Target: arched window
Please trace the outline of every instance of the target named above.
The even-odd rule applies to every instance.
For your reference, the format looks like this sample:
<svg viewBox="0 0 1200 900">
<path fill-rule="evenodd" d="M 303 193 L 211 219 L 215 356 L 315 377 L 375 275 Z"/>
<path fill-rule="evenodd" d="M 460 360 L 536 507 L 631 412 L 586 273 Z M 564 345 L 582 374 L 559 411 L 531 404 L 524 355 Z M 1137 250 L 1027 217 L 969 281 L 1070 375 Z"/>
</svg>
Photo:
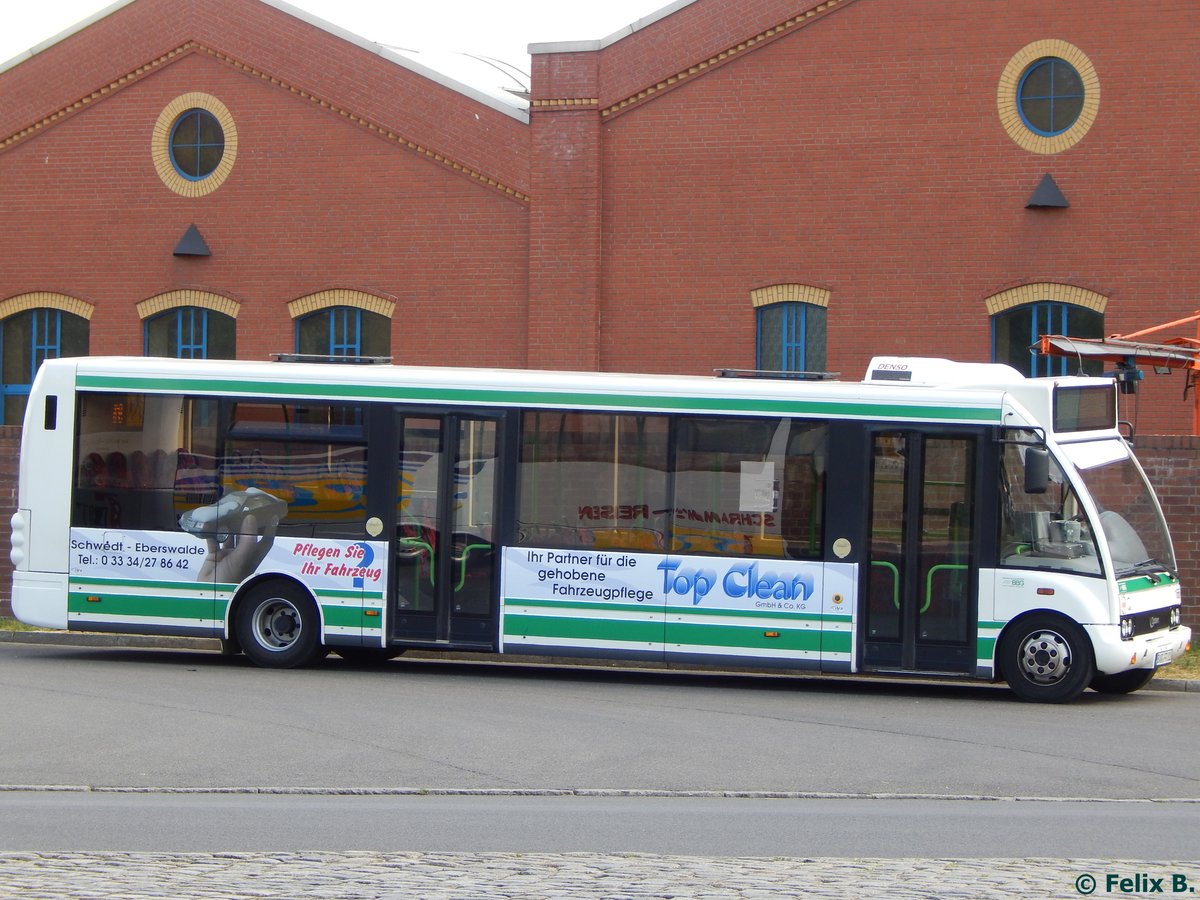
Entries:
<svg viewBox="0 0 1200 900">
<path fill-rule="evenodd" d="M 20 311 L 0 321 L 0 369 L 3 373 L 0 388 L 4 403 L 3 424 L 22 425 L 25 407 L 34 377 L 41 363 L 44 359 L 88 355 L 89 324 L 87 319 L 67 311 L 55 308 L 35 308 Z"/>
<path fill-rule="evenodd" d="M 297 319 L 296 332 L 297 352 L 301 354 L 335 357 L 371 356 L 385 357 L 390 354 L 390 320 L 383 315 L 353 306 L 330 306 Z"/>
<path fill-rule="evenodd" d="M 218 311 L 194 306 L 185 306 L 167 310 L 145 320 L 145 355 L 175 358 L 198 358 L 235 359 L 236 320 Z"/>
<path fill-rule="evenodd" d="M 826 326 L 827 310 L 824 306 L 803 302 L 779 302 L 760 306 L 756 309 L 757 323 L 757 341 L 756 368 L 764 371 L 817 372 L 826 370 Z"/>
<path fill-rule="evenodd" d="M 1041 356 L 1030 351 L 1044 333 L 1086 338 L 1103 338 L 1103 314 L 1092 309 L 1063 302 L 1041 301 L 1012 307 L 992 315 L 993 361 L 1010 365 L 1023 374 L 1033 377 L 1084 373 L 1089 374 L 1102 374 L 1103 363 L 1060 357 Z"/>
</svg>

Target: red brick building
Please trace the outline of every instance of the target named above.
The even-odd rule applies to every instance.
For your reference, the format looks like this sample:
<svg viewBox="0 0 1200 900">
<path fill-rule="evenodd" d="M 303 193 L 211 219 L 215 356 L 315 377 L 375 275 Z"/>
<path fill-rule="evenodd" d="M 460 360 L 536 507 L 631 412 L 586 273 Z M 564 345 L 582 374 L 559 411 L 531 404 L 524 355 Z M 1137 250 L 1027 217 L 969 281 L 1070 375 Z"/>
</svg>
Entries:
<svg viewBox="0 0 1200 900">
<path fill-rule="evenodd" d="M 602 42 L 535 45 L 529 107 L 465 88 L 337 29 L 258 0 L 133 0 L 0 72 L 0 320 L 6 423 L 15 423 L 39 353 L 222 353 L 250 359 L 290 350 L 387 353 L 399 362 L 703 373 L 719 366 L 831 370 L 858 379 L 872 354 L 934 355 L 1039 366 L 1024 350 L 1038 331 L 1094 335 L 1129 332 L 1185 316 L 1200 308 L 1200 181 L 1195 148 L 1200 141 L 1200 33 L 1193 0 L 914 3 L 909 0 L 681 0 Z M 1124 413 L 1142 434 L 1186 434 L 1192 416 L 1180 376 L 1148 378 Z"/>
</svg>

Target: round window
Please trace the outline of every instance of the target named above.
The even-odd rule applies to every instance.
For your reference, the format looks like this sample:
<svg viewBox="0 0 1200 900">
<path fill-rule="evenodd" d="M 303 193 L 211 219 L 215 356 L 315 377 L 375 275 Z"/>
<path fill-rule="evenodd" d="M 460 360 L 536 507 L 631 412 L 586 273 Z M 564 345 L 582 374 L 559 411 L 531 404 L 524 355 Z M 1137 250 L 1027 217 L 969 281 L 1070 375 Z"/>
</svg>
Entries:
<svg viewBox="0 0 1200 900">
<path fill-rule="evenodd" d="M 229 111 L 217 98 L 199 91 L 179 96 L 162 110 L 154 127 L 151 142 L 151 152 L 158 176 L 170 190 L 187 197 L 200 197 L 218 189 L 230 174 L 237 156 L 238 138 L 237 128 Z"/>
<path fill-rule="evenodd" d="M 1024 149 L 1041 154 L 1055 154 L 1074 146 L 1087 134 L 1098 114 L 1100 99 L 1100 82 L 1092 63 L 1080 49 L 1063 40 L 1040 40 L 1023 47 L 1007 63 L 998 82 L 996 98 L 1000 123 L 1011 139 Z"/>
<path fill-rule="evenodd" d="M 1047 57 L 1034 62 L 1023 75 L 1017 89 L 1018 105 L 1022 119 L 1030 129 L 1041 135 L 1052 136 L 1063 133 L 1075 123 L 1083 109 L 1085 94 L 1082 80 L 1076 69 L 1069 63 L 1059 58 Z"/>
<path fill-rule="evenodd" d="M 213 114 L 204 109 L 190 109 L 178 118 L 172 127 L 169 144 L 172 163 L 180 174 L 191 180 L 199 180 L 207 177 L 215 171 L 221 161 L 224 151 L 224 133 L 219 122 Z"/>
</svg>

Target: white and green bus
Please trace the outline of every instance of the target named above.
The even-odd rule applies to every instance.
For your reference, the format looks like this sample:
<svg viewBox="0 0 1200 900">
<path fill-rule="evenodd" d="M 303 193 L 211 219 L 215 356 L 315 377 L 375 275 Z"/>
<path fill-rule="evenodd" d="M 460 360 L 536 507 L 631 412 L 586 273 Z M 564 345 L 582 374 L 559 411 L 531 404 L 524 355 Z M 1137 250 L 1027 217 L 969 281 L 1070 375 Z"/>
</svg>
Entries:
<svg viewBox="0 0 1200 900">
<path fill-rule="evenodd" d="M 411 648 L 1000 681 L 1026 700 L 1066 701 L 1090 687 L 1109 694 L 1134 691 L 1186 649 L 1192 632 L 1180 622 L 1181 587 L 1160 505 L 1118 426 L 1116 386 L 1107 378 L 1025 378 L 1009 367 L 931 359 L 876 358 L 863 381 L 664 376 L 144 358 L 80 358 L 45 361 L 31 390 L 22 440 L 18 510 L 12 518 L 13 610 L 28 624 L 61 629 L 215 637 L 262 666 L 303 666 L 331 650 L 351 661 L 387 659 Z"/>
</svg>

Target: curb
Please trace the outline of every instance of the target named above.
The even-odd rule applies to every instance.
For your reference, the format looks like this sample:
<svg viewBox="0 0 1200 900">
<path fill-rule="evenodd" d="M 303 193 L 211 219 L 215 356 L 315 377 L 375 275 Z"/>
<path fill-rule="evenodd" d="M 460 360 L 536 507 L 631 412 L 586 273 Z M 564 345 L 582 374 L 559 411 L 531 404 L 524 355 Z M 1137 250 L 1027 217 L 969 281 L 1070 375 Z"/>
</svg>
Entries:
<svg viewBox="0 0 1200 900">
<path fill-rule="evenodd" d="M 220 639 L 89 632 L 25 631 L 0 631 L 0 643 L 17 643 L 71 646 L 223 652 Z M 547 663 L 547 658 L 481 653 L 460 653 L 417 650 L 405 655 L 411 659 L 451 659 L 459 661 L 498 662 L 517 664 Z M 648 671 L 702 671 L 710 674 L 729 672 L 723 669 L 698 669 L 694 666 L 623 664 L 619 661 L 605 660 L 590 664 L 580 658 L 571 657 L 562 661 L 561 665 L 589 668 L 639 668 Z M 1155 678 L 1143 690 L 1195 693 L 1200 694 L 1200 680 Z M 771 670 L 762 674 L 795 674 L 810 678 L 873 678 L 868 674 L 834 675 L 805 670 L 792 673 L 782 673 L 778 670 Z M 911 681 L 927 681 L 940 684 L 945 682 L 915 677 Z M 756 674 L 758 670 L 736 670 L 744 674 Z"/>
</svg>

